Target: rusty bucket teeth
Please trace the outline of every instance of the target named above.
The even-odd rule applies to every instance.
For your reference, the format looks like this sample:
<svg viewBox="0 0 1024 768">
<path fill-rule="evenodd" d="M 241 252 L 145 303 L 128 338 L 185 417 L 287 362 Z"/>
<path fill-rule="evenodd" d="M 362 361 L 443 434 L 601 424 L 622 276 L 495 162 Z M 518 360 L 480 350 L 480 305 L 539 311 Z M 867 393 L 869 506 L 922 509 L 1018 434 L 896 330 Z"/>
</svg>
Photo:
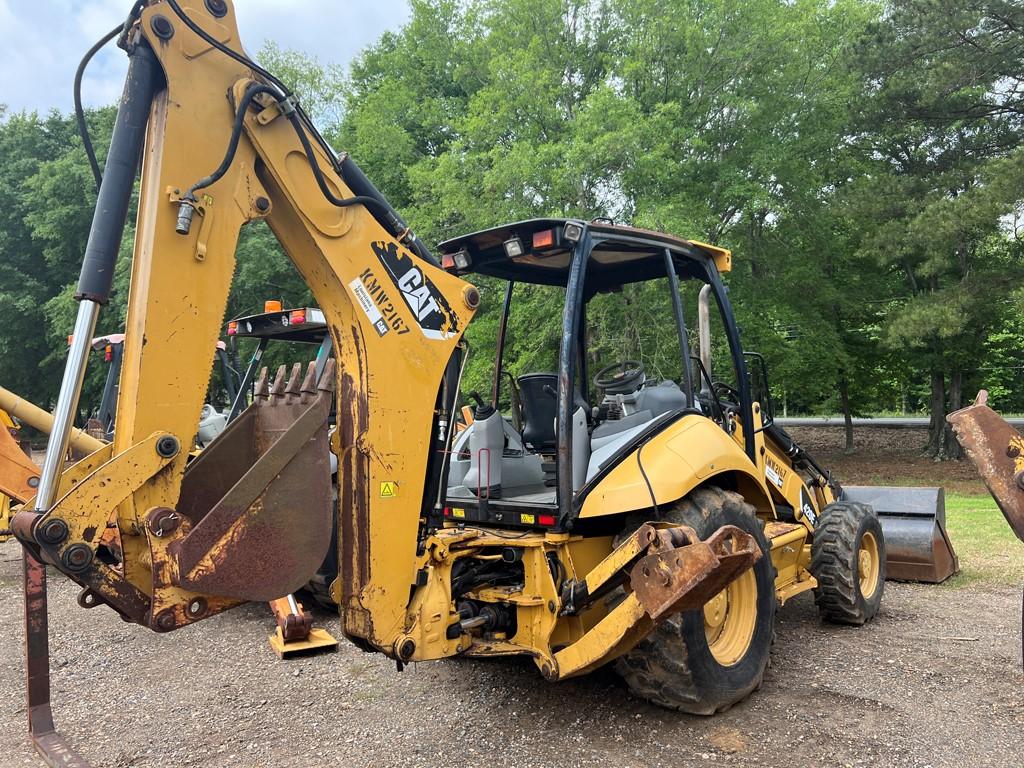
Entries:
<svg viewBox="0 0 1024 768">
<path fill-rule="evenodd" d="M 269 396 L 268 375 L 268 368 L 266 367 L 261 368 L 261 369 L 254 386 L 254 399 L 264 399 Z"/>
<path fill-rule="evenodd" d="M 287 369 L 287 365 L 282 365 L 278 368 L 270 394 L 275 398 L 279 398 L 283 396 L 285 392 Z"/>
<path fill-rule="evenodd" d="M 300 388 L 302 373 L 302 365 L 296 362 L 292 367 L 287 383 L 285 393 L 289 403 L 297 399 L 300 392 Z"/>
<path fill-rule="evenodd" d="M 318 390 L 333 392 L 335 389 L 335 375 L 336 361 L 330 358 L 326 363 L 318 385 Z"/>
<path fill-rule="evenodd" d="M 315 395 L 317 390 L 316 385 L 316 362 L 310 362 L 307 367 L 305 376 L 301 385 L 301 392 L 305 395 Z"/>
</svg>

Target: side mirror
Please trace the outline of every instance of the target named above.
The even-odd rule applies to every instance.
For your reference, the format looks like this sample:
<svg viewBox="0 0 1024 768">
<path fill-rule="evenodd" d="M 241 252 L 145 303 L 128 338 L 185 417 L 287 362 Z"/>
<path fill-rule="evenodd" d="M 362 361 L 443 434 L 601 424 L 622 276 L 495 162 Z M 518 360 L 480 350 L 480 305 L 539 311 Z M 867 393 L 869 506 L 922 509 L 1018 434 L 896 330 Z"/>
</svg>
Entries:
<svg viewBox="0 0 1024 768">
<path fill-rule="evenodd" d="M 767 366 L 763 357 L 760 353 L 752 352 L 744 352 L 752 400 L 760 404 L 762 415 L 762 423 L 765 428 L 774 422 L 774 406 L 769 386 Z"/>
</svg>

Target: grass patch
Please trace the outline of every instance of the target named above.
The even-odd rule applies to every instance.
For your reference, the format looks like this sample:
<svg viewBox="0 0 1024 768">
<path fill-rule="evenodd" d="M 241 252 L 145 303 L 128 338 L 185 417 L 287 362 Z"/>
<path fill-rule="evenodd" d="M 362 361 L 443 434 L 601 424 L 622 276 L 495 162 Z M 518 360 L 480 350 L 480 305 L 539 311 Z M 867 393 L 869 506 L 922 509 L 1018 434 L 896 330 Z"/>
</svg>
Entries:
<svg viewBox="0 0 1024 768">
<path fill-rule="evenodd" d="M 947 530 L 955 551 L 959 558 L 961 573 L 948 582 L 952 586 L 962 586 L 969 583 L 983 581 L 1016 585 L 1024 584 L 1024 544 L 1016 538 L 994 501 L 990 495 L 950 493 L 946 497 L 946 512 Z"/>
</svg>

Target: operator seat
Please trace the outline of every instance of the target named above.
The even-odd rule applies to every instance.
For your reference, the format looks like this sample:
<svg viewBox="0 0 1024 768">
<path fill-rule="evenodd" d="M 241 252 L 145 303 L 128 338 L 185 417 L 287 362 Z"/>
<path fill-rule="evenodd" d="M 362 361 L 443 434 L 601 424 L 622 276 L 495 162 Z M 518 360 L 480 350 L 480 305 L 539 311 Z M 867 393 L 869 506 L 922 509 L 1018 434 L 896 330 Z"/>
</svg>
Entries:
<svg viewBox="0 0 1024 768">
<path fill-rule="evenodd" d="M 520 392 L 523 419 L 522 436 L 524 445 L 530 450 L 536 453 L 554 453 L 557 444 L 555 424 L 557 412 L 557 394 L 558 376 L 554 373 L 531 373 L 519 377 L 517 381 Z"/>
</svg>

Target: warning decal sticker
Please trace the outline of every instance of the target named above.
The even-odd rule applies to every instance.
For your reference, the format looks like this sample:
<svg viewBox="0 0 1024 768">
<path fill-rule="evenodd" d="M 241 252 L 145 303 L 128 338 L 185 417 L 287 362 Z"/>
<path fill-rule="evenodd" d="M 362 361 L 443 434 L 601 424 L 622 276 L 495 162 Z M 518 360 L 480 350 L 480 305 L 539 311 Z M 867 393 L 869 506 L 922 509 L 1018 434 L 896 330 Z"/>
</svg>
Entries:
<svg viewBox="0 0 1024 768">
<path fill-rule="evenodd" d="M 787 471 L 774 462 L 770 456 L 766 457 L 765 472 L 766 478 L 781 490 L 784 485 L 784 479 Z"/>
<path fill-rule="evenodd" d="M 380 498 L 395 498 L 398 494 L 398 484 L 394 481 L 382 481 L 380 484 Z"/>
<path fill-rule="evenodd" d="M 349 287 L 355 296 L 358 304 L 367 316 L 377 332 L 379 336 L 383 336 L 388 332 L 389 328 L 376 304 L 364 285 L 361 278 L 357 278 L 349 283 Z"/>
</svg>

